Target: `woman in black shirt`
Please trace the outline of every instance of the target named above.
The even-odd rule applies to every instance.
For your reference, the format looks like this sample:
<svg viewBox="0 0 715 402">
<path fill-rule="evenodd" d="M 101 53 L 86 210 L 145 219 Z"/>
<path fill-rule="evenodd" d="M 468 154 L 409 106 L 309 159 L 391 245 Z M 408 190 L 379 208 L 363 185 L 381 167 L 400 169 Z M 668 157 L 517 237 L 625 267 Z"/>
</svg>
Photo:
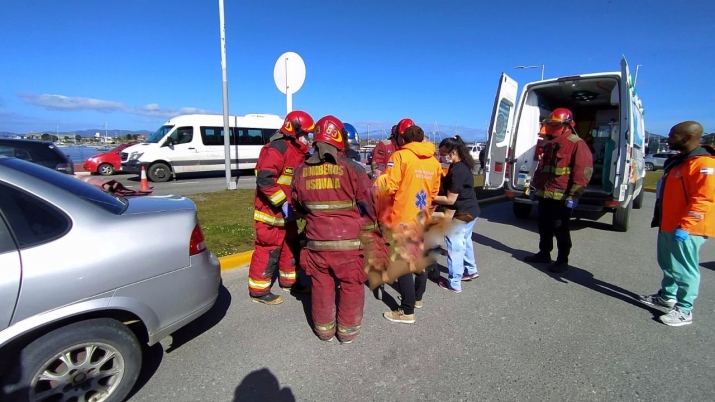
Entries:
<svg viewBox="0 0 715 402">
<path fill-rule="evenodd" d="M 447 256 L 449 273 L 448 280 L 440 280 L 439 286 L 457 293 L 461 293 L 461 282 L 470 280 L 478 277 L 477 269 L 472 241 L 472 231 L 480 211 L 474 188 L 474 178 L 472 173 L 475 163 L 466 145 L 458 135 L 441 141 L 439 148 L 440 155 L 444 156 L 450 165 L 449 171 L 443 181 L 445 195 L 440 195 L 435 198 L 434 203 L 442 205 L 446 208 L 455 210 L 454 218 L 445 236 L 448 252 Z"/>
</svg>

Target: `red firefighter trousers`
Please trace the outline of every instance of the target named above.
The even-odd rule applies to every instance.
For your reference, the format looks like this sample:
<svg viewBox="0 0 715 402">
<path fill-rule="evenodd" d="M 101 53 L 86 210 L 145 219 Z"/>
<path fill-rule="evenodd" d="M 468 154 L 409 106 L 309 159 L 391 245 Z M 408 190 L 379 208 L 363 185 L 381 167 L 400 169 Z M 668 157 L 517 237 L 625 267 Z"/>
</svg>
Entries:
<svg viewBox="0 0 715 402">
<path fill-rule="evenodd" d="M 273 226 L 260 222 L 256 222 L 256 231 L 255 250 L 252 256 L 249 271 L 248 289 L 250 295 L 255 297 L 264 295 L 270 292 L 272 279 L 277 267 L 279 271 L 278 279 L 281 287 L 289 287 L 295 284 L 297 276 L 296 269 L 296 259 L 297 245 L 292 243 L 296 241 L 298 229 L 296 221 L 286 223 L 285 227 Z"/>
<path fill-rule="evenodd" d="M 319 338 L 326 340 L 331 338 L 336 334 L 341 341 L 349 341 L 357 337 L 360 333 L 363 315 L 365 296 L 364 283 L 368 279 L 363 270 L 363 262 L 364 258 L 361 250 L 320 251 L 304 249 L 301 252 L 301 264 L 312 281 L 312 287 L 311 300 L 314 331 Z M 336 325 L 336 280 L 340 282 L 340 287 L 337 302 L 337 329 Z"/>
</svg>

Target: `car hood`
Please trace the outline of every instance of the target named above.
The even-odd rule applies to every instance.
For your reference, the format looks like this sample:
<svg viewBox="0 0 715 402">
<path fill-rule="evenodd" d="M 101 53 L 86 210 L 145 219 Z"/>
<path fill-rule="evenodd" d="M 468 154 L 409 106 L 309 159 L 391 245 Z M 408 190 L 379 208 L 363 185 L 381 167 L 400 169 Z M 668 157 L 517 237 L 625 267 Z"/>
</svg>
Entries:
<svg viewBox="0 0 715 402">
<path fill-rule="evenodd" d="M 123 215 L 164 212 L 170 211 L 191 210 L 195 210 L 196 208 L 194 203 L 188 198 L 176 195 L 169 195 L 167 196 L 151 196 L 127 197 L 128 203 L 128 207 L 123 213 Z"/>
</svg>

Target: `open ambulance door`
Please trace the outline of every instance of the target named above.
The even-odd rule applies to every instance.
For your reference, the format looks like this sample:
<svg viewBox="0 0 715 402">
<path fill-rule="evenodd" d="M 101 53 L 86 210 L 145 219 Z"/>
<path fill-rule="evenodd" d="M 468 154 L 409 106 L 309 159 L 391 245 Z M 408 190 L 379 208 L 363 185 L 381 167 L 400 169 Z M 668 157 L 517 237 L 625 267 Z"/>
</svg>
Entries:
<svg viewBox="0 0 715 402">
<path fill-rule="evenodd" d="M 617 141 L 618 158 L 613 159 L 616 163 L 615 170 L 616 174 L 614 184 L 614 197 L 621 201 L 625 201 L 628 196 L 628 190 L 630 175 L 630 168 L 632 156 L 630 151 L 633 141 L 633 115 L 631 107 L 632 99 L 632 94 L 634 90 L 633 83 L 626 58 L 624 56 L 621 61 L 621 76 L 619 105 L 620 111 L 619 131 L 620 137 Z"/>
<path fill-rule="evenodd" d="M 497 189 L 503 187 L 509 167 L 508 159 L 512 142 L 513 124 L 518 87 L 518 83 L 507 75 L 502 73 L 500 80 L 489 127 L 486 160 L 486 168 L 484 172 L 484 188 L 489 189 Z"/>
</svg>

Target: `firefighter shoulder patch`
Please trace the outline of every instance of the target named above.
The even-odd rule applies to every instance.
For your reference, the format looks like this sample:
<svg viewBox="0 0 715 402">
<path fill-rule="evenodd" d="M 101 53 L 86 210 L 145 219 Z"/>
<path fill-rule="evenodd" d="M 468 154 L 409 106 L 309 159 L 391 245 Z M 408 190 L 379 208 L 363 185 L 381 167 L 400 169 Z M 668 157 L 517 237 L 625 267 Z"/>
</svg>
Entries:
<svg viewBox="0 0 715 402">
<path fill-rule="evenodd" d="M 390 161 L 387 163 L 387 167 L 393 167 L 394 165 L 394 161 Z"/>
<path fill-rule="evenodd" d="M 285 167 L 284 170 L 284 174 L 289 175 L 293 175 L 294 171 L 294 168 L 292 167 Z"/>
<path fill-rule="evenodd" d="M 384 155 L 384 151 L 380 149 L 378 151 L 377 149 L 377 153 L 380 155 Z"/>
</svg>

